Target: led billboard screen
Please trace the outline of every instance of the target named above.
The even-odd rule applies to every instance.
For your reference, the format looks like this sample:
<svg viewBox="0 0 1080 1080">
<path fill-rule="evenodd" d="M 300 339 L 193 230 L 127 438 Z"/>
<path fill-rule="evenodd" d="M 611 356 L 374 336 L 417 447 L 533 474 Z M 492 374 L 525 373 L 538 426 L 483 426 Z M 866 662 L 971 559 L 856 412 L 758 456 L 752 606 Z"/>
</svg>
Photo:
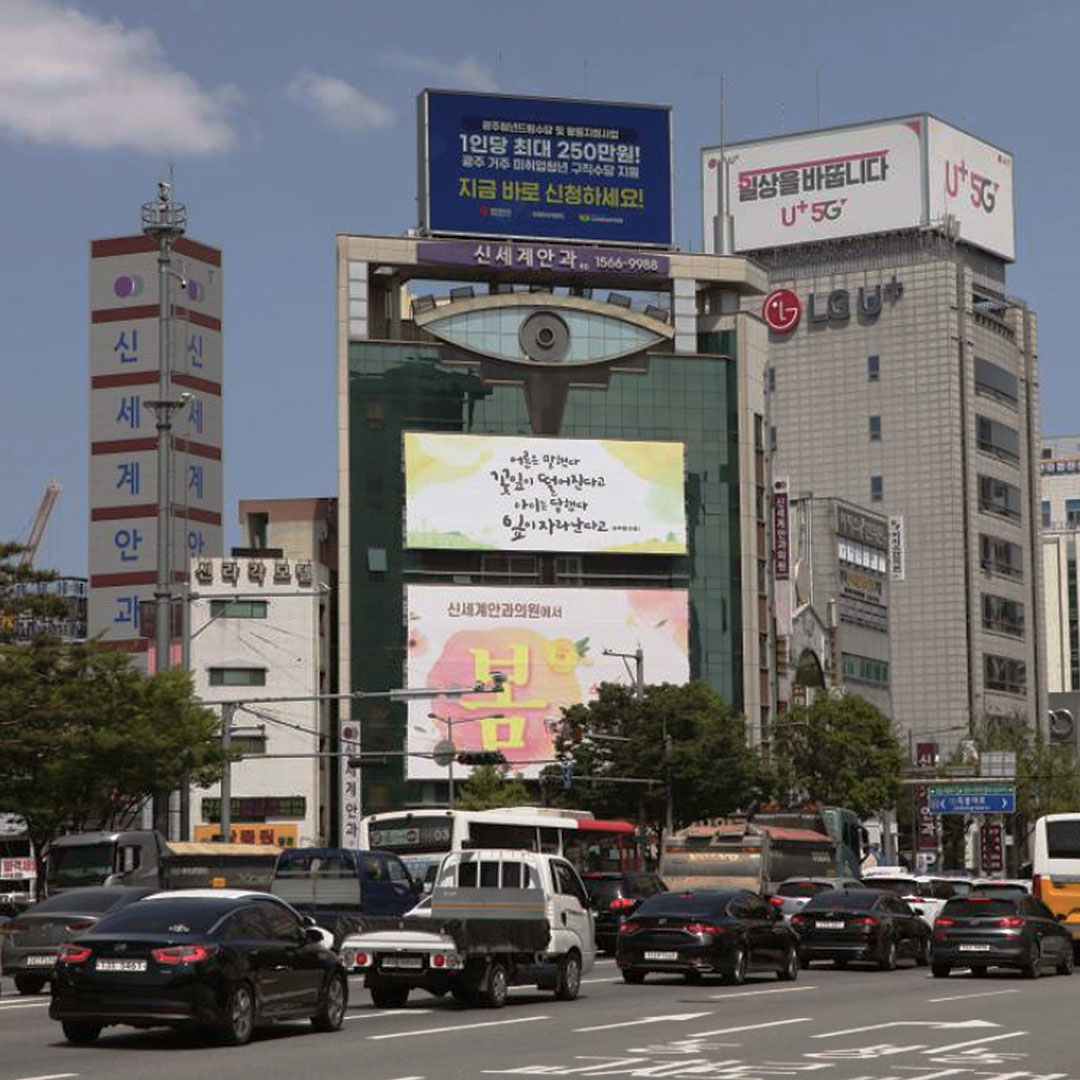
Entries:
<svg viewBox="0 0 1080 1080">
<path fill-rule="evenodd" d="M 673 243 L 671 118 L 669 107 L 425 90 L 418 99 L 420 228 L 434 234 L 543 238 L 668 247 Z"/>
<path fill-rule="evenodd" d="M 406 547 L 415 548 L 669 554 L 685 554 L 684 448 L 682 443 L 605 440 L 580 440 L 411 432 L 404 435 L 406 494 Z"/>
<path fill-rule="evenodd" d="M 491 682 L 492 672 L 503 672 L 507 681 L 499 693 L 410 701 L 407 748 L 408 777 L 446 779 L 448 772 L 429 757 L 437 743 L 451 736 L 459 751 L 502 751 L 515 772 L 534 778 L 553 759 L 555 730 L 564 708 L 591 700 L 602 682 L 630 683 L 631 679 L 621 659 L 603 655 L 604 649 L 631 654 L 639 645 L 643 650 L 646 681 L 683 684 L 689 679 L 687 590 L 573 589 L 439 586 L 407 586 L 408 644 L 406 686 L 451 689 Z"/>
</svg>

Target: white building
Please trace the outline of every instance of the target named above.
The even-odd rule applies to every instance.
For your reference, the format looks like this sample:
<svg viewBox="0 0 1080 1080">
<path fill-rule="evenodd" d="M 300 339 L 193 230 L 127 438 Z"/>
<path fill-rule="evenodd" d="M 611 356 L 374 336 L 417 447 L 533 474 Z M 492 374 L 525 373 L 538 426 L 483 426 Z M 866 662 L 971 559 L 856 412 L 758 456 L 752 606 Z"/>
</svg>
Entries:
<svg viewBox="0 0 1080 1080">
<path fill-rule="evenodd" d="M 1044 597 L 1043 619 L 1047 650 L 1047 681 L 1050 694 L 1080 690 L 1080 589 L 1077 572 L 1077 545 L 1080 538 L 1080 435 L 1044 438 L 1041 443 L 1039 469 Z"/>
<path fill-rule="evenodd" d="M 222 701 L 250 702 L 254 698 L 309 698 L 313 699 L 240 705 L 233 714 L 231 742 L 245 756 L 231 767 L 233 839 L 304 846 L 325 843 L 330 834 L 328 800 L 332 775 L 327 757 L 330 713 L 328 703 L 314 698 L 329 691 L 331 626 L 329 570 L 311 559 L 292 560 L 282 548 L 237 549 L 233 557 L 198 560 L 191 570 L 191 668 L 197 696 L 217 708 Z M 219 831 L 221 786 L 191 792 L 191 840 L 210 839 Z"/>
</svg>

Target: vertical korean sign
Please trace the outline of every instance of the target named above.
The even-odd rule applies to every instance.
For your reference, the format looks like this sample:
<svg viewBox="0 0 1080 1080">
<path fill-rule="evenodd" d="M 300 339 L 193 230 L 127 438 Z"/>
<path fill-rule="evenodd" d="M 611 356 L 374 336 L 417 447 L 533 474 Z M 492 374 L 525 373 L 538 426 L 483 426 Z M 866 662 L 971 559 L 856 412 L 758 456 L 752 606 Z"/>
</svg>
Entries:
<svg viewBox="0 0 1080 1080">
<path fill-rule="evenodd" d="M 1000 821 L 984 821 L 980 826 L 980 843 L 981 869 L 984 874 L 997 874 L 1003 872 L 1005 868 L 1004 850 L 1005 846 L 1004 829 Z"/>
<path fill-rule="evenodd" d="M 428 233 L 595 241 L 642 246 L 669 247 L 673 244 L 671 115 L 670 107 L 426 90 L 418 98 L 418 146 L 420 225 Z"/>
<path fill-rule="evenodd" d="M 939 843 L 939 819 L 930 811 L 929 788 L 925 785 L 919 785 L 916 789 L 916 851 L 921 853 L 926 852 L 937 852 Z"/>
<path fill-rule="evenodd" d="M 787 581 L 790 576 L 789 496 L 789 482 L 787 477 L 775 479 L 773 486 L 773 540 L 774 576 L 777 581 Z"/>
<path fill-rule="evenodd" d="M 339 733 L 340 737 L 340 835 L 342 846 L 355 848 L 360 846 L 360 823 L 362 815 L 361 769 L 350 763 L 350 758 L 359 755 L 361 750 L 359 723 L 349 719 L 343 719 L 340 723 Z"/>
<path fill-rule="evenodd" d="M 904 519 L 902 515 L 889 516 L 888 524 L 889 534 L 889 571 L 890 579 L 894 581 L 903 581 L 905 577 L 905 554 Z"/>
<path fill-rule="evenodd" d="M 627 654 L 642 647 L 647 682 L 684 684 L 688 678 L 688 592 L 683 589 L 578 589 L 430 586 L 407 587 L 408 635 L 407 686 L 449 689 L 491 683 L 493 672 L 502 672 L 506 681 L 501 692 L 409 702 L 408 771 L 409 779 L 445 778 L 447 774 L 431 757 L 437 743 L 451 736 L 460 751 L 502 751 L 513 771 L 534 779 L 554 758 L 554 739 L 564 708 L 592 700 L 603 682 L 628 684 L 631 680 L 620 658 L 603 655 L 605 649 Z"/>
</svg>

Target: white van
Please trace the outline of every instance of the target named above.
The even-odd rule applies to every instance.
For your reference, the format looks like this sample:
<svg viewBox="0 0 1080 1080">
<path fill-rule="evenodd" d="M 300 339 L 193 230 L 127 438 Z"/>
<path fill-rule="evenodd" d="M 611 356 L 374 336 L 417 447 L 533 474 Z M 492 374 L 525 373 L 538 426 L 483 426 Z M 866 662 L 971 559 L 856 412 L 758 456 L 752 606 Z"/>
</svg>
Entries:
<svg viewBox="0 0 1080 1080">
<path fill-rule="evenodd" d="M 1080 942 L 1080 813 L 1061 813 L 1043 816 L 1035 822 L 1032 869 L 1032 891 L 1068 929 L 1075 946 Z"/>
</svg>

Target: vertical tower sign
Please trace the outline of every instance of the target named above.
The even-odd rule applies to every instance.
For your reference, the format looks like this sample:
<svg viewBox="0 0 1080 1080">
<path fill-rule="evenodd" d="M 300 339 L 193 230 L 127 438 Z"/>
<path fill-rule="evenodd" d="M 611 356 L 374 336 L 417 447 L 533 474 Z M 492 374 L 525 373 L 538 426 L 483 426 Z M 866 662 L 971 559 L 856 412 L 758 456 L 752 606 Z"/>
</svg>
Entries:
<svg viewBox="0 0 1080 1080">
<path fill-rule="evenodd" d="M 159 291 L 156 242 L 151 237 L 141 235 L 92 241 L 90 254 L 89 565 L 88 636 L 136 648 L 154 628 L 139 626 L 140 602 L 153 600 L 157 546 L 157 435 L 155 414 L 147 403 L 158 398 L 159 358 Z M 181 236 L 173 246 L 171 294 L 171 398 L 185 402 L 172 416 L 172 579 L 184 582 L 189 559 L 222 555 L 222 252 Z"/>
</svg>

